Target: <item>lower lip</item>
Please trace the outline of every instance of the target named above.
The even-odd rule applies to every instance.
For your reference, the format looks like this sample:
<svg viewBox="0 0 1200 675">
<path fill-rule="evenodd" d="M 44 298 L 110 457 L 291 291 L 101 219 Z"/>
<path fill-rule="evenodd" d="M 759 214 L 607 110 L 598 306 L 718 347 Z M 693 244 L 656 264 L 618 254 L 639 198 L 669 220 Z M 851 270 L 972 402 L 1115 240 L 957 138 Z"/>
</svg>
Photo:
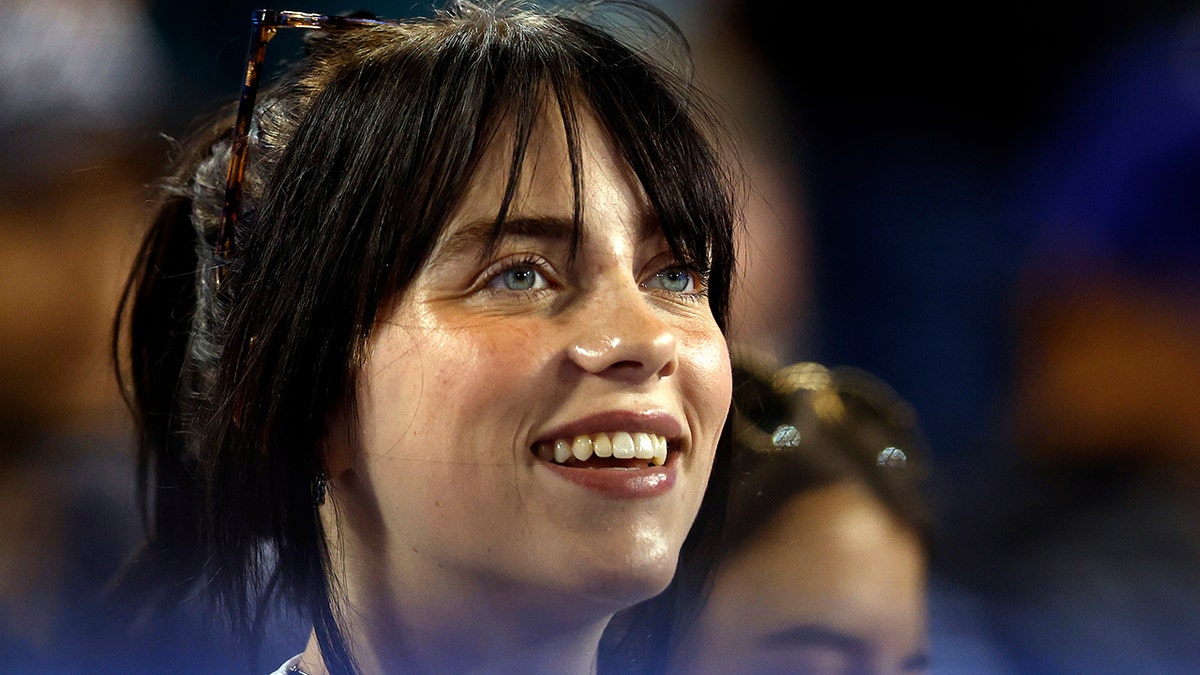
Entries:
<svg viewBox="0 0 1200 675">
<path fill-rule="evenodd" d="M 637 469 L 595 468 L 574 468 L 538 459 L 538 463 L 542 464 L 558 477 L 606 497 L 617 499 L 631 499 L 655 497 L 669 492 L 675 484 L 676 476 L 676 469 L 673 462 L 669 459 L 667 465 Z"/>
</svg>

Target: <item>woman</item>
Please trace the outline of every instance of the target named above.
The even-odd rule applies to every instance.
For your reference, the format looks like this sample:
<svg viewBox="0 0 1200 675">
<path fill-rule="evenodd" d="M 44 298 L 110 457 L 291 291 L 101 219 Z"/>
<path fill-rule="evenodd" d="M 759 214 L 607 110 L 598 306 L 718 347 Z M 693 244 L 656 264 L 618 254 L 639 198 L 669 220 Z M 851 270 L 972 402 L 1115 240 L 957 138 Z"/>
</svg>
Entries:
<svg viewBox="0 0 1200 675">
<path fill-rule="evenodd" d="M 671 672 L 702 673 L 923 673 L 927 666 L 927 607 L 925 587 L 930 517 L 921 493 L 924 444 L 912 408 L 878 377 L 854 368 L 829 369 L 806 361 L 781 368 L 754 354 L 742 353 L 734 358 L 734 453 L 726 546 L 713 571 L 711 592 L 693 629 L 676 651 Z"/>
<path fill-rule="evenodd" d="M 681 581 L 704 574 L 697 551 L 720 522 L 722 491 L 705 485 L 723 480 L 718 443 L 730 403 L 730 369 L 723 333 L 732 267 L 733 210 L 730 187 L 689 81 L 651 58 L 650 42 L 630 45 L 596 26 L 605 23 L 680 43 L 673 26 L 651 10 L 618 2 L 615 15 L 592 3 L 568 13 L 462 4 L 423 20 L 383 24 L 279 15 L 259 17 L 285 26 L 301 20 L 323 27 L 302 61 L 258 103 L 250 125 L 217 122 L 180 162 L 145 244 L 128 293 L 133 401 L 143 439 L 143 465 L 153 521 L 144 565 L 156 569 L 179 594 L 202 579 L 244 636 L 261 632 L 263 609 L 279 595 L 312 618 L 312 638 L 286 667 L 304 672 L 590 671 L 597 668 L 652 667 L 690 601 Z M 249 149 L 244 178 L 238 182 L 238 134 L 248 127 Z M 606 639 L 612 658 L 599 656 L 601 635 L 613 614 L 631 608 Z"/>
</svg>

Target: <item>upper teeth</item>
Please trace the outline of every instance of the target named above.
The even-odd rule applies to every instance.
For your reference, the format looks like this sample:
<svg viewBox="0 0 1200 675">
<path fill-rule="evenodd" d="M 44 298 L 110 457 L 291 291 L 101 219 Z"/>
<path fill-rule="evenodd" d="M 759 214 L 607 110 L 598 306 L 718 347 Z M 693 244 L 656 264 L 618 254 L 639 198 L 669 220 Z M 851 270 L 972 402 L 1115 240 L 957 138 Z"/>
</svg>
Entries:
<svg viewBox="0 0 1200 675">
<path fill-rule="evenodd" d="M 600 433 L 558 439 L 552 442 L 539 442 L 536 449 L 539 456 L 548 461 L 552 460 L 557 463 L 565 463 L 572 458 L 582 462 L 588 460 L 594 455 L 601 458 L 613 457 L 619 459 L 646 459 L 658 466 L 665 464 L 668 451 L 668 443 L 666 438 L 653 434 L 637 432 L 604 432 Z"/>
</svg>

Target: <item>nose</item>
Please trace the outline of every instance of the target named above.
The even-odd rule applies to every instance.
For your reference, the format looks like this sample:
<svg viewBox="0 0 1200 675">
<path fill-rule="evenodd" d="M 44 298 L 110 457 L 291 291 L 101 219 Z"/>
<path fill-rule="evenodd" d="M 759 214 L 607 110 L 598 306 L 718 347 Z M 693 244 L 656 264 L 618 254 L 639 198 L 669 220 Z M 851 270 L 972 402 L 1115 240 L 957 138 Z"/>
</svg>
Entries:
<svg viewBox="0 0 1200 675">
<path fill-rule="evenodd" d="M 678 348 L 676 335 L 672 328 L 647 301 L 641 290 L 634 290 L 608 302 L 588 302 L 576 310 L 583 319 L 568 349 L 570 361 L 590 373 L 637 383 L 655 377 L 665 377 L 674 373 L 678 366 Z"/>
</svg>

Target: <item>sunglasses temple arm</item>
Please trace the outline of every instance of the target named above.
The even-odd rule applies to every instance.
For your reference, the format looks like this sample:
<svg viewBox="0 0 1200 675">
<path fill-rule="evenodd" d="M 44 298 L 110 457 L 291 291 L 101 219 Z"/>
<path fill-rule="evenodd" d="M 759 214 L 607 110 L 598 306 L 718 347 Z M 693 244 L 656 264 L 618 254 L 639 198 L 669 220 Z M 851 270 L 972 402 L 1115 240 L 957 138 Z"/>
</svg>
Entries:
<svg viewBox="0 0 1200 675">
<path fill-rule="evenodd" d="M 276 27 L 256 22 L 251 37 L 244 80 L 231 139 L 230 155 L 220 229 L 217 236 L 215 253 L 219 261 L 224 262 L 230 260 L 236 254 L 235 237 L 245 167 L 247 158 L 249 129 L 257 95 L 260 73 L 267 44 L 276 32 Z"/>
</svg>

